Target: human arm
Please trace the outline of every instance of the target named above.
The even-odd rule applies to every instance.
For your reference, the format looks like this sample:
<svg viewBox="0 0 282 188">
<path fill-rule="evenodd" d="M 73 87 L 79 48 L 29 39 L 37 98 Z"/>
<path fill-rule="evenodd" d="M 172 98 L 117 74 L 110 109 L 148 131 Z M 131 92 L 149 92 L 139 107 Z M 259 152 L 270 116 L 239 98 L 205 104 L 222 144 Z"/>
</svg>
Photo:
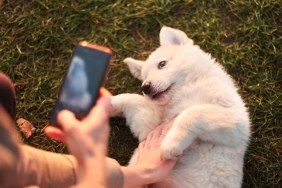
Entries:
<svg viewBox="0 0 282 188">
<path fill-rule="evenodd" d="M 106 162 L 107 146 L 109 134 L 108 115 L 108 110 L 110 103 L 110 98 L 109 100 L 110 93 L 103 88 L 100 92 L 100 96 L 95 106 L 91 110 L 87 116 L 82 120 L 78 120 L 72 112 L 65 110 L 58 114 L 58 122 L 61 126 L 65 135 L 65 140 L 70 152 L 75 156 L 77 163 L 77 178 L 78 182 L 77 187 L 85 187 L 86 185 L 90 187 L 107 187 L 106 174 Z"/>
</svg>

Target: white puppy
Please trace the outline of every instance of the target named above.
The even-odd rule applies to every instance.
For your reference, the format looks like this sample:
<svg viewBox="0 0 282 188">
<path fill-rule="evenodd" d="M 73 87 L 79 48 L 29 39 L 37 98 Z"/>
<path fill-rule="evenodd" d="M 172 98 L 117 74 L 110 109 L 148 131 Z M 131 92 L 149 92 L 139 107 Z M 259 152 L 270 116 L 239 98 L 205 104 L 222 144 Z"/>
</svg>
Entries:
<svg viewBox="0 0 282 188">
<path fill-rule="evenodd" d="M 138 137 L 140 141 L 144 140 L 149 132 L 157 126 L 174 120 L 173 125 L 165 137 L 161 145 L 162 155 L 166 160 L 182 155 L 171 173 L 160 182 L 152 186 L 157 187 L 184 188 L 188 187 L 209 188 L 216 187 L 237 188 L 241 186 L 243 173 L 243 162 L 250 135 L 250 125 L 248 113 L 243 101 L 239 95 L 236 87 L 232 80 L 210 54 L 204 52 L 188 38 L 184 32 L 168 27 L 163 27 L 160 32 L 160 47 L 153 52 L 145 62 L 129 58 L 124 60 L 135 77 L 143 81 L 142 88 L 144 96 L 136 94 L 120 94 L 112 98 L 112 116 L 124 116 L 134 135 Z M 131 163 L 135 162 L 137 151 L 132 158 Z"/>
</svg>

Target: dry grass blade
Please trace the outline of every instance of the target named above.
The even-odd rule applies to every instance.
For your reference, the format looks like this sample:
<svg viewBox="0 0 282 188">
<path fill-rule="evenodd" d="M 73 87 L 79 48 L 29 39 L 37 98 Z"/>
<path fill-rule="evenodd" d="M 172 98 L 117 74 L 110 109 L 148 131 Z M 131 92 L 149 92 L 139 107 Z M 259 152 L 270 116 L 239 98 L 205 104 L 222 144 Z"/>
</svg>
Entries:
<svg viewBox="0 0 282 188">
<path fill-rule="evenodd" d="M 24 138 L 29 138 L 35 131 L 36 130 L 34 126 L 28 121 L 22 118 L 19 118 L 16 122 L 18 127 L 19 127 L 20 132 L 26 137 Z"/>
</svg>

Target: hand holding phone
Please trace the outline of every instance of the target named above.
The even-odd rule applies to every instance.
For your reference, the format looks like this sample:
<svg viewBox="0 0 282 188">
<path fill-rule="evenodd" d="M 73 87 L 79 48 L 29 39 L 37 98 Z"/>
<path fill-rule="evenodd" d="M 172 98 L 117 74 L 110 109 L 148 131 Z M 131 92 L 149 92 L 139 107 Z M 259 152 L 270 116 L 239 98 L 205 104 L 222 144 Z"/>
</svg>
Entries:
<svg viewBox="0 0 282 188">
<path fill-rule="evenodd" d="M 112 51 L 108 48 L 103 47 L 91 44 L 87 42 L 83 41 L 78 44 L 74 52 L 70 66 L 64 80 L 64 82 L 60 90 L 59 94 L 53 114 L 50 123 L 57 126 L 57 116 L 58 112 L 66 108 L 76 114 L 77 118 L 82 118 L 88 114 L 91 108 L 95 103 L 98 97 L 99 93 L 99 88 L 102 86 L 110 60 L 112 55 Z"/>
</svg>

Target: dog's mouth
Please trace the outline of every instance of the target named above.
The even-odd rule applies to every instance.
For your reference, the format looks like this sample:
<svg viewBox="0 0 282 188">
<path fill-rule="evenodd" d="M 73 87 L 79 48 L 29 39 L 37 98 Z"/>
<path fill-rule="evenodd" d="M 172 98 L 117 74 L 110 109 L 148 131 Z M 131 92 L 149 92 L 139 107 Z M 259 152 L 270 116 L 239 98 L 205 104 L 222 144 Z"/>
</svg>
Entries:
<svg viewBox="0 0 282 188">
<path fill-rule="evenodd" d="M 172 85 L 171 84 L 168 88 L 162 91 L 155 93 L 149 96 L 153 99 L 158 99 L 159 98 L 166 93 L 171 89 Z"/>
</svg>

